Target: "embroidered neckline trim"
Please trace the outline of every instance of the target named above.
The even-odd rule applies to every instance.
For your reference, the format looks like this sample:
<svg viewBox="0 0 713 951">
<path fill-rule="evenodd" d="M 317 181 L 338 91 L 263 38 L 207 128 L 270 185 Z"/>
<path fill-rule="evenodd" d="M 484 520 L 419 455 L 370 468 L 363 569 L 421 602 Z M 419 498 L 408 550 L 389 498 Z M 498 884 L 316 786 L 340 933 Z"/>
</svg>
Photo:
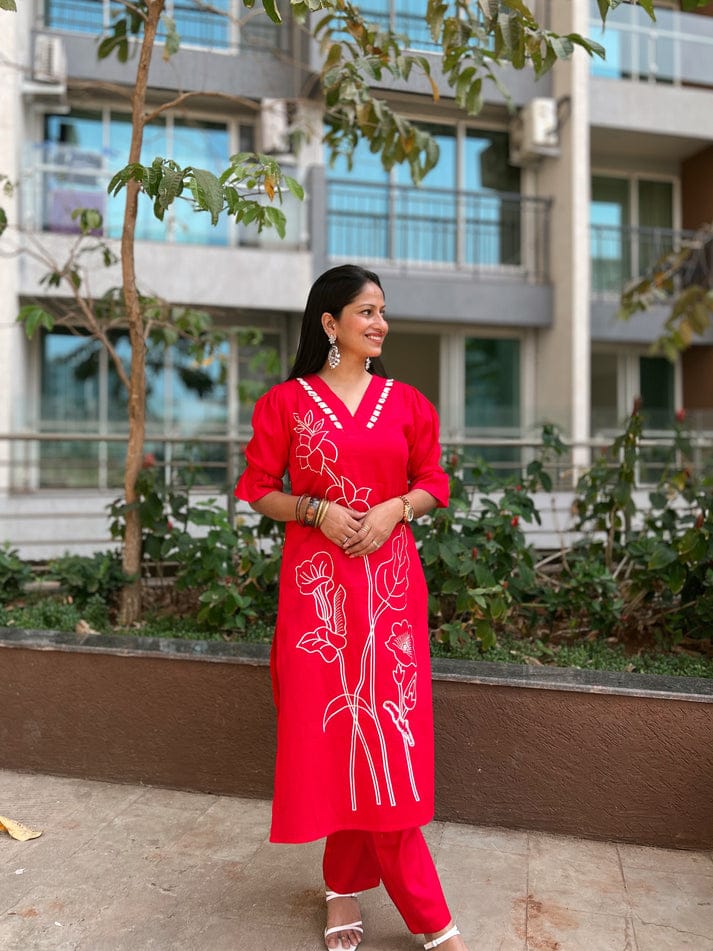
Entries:
<svg viewBox="0 0 713 951">
<path fill-rule="evenodd" d="M 298 376 L 297 380 L 302 386 L 305 391 L 334 425 L 336 429 L 343 429 L 343 426 L 332 409 L 320 396 L 308 382 L 303 378 Z M 382 411 L 384 405 L 391 391 L 394 381 L 391 377 L 384 380 L 384 385 L 375 407 L 366 425 L 366 429 L 372 429 L 377 421 Z"/>
</svg>

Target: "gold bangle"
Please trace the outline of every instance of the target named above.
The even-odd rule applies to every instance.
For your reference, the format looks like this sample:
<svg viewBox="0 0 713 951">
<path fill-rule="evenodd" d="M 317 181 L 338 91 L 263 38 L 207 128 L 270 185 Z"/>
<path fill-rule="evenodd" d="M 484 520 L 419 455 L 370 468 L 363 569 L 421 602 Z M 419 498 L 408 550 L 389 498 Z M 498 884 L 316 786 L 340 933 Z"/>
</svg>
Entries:
<svg viewBox="0 0 713 951">
<path fill-rule="evenodd" d="M 326 515 L 329 505 L 329 501 L 324 498 L 320 500 L 319 504 L 315 518 L 314 525 L 317 529 L 320 527 Z"/>
</svg>

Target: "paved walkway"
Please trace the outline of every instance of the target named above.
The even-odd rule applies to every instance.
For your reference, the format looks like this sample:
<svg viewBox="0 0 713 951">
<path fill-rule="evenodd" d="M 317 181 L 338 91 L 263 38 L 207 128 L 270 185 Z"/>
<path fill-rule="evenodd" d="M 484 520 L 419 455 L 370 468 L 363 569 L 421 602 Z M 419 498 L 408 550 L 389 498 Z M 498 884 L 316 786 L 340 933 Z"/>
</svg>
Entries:
<svg viewBox="0 0 713 951">
<path fill-rule="evenodd" d="M 44 831 L 40 838 L 23 843 L 0 833 L 0 950 L 7 951 L 320 951 L 324 912 L 320 876 L 320 842 L 303 846 L 278 846 L 267 843 L 268 802 L 0 771 L 0 814 Z M 452 909 L 472 951 L 713 951 L 713 853 L 659 850 L 523 832 L 433 822 L 427 831 Z M 365 894 L 362 906 L 367 933 L 361 951 L 407 951 L 421 947 L 416 937 L 409 935 L 381 888 Z"/>
</svg>

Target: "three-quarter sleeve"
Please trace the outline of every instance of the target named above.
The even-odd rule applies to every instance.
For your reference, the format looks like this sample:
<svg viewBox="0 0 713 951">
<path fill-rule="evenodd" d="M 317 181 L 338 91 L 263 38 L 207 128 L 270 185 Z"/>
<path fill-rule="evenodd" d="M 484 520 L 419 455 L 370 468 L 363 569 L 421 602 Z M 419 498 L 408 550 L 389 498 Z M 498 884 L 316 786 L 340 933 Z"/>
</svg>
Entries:
<svg viewBox="0 0 713 951">
<path fill-rule="evenodd" d="M 449 500 L 449 479 L 441 464 L 441 449 L 439 435 L 439 419 L 435 408 L 418 390 L 412 390 L 414 399 L 412 421 L 407 434 L 409 445 L 408 472 L 409 489 L 422 489 L 430 493 L 437 500 L 439 507 L 447 507 Z"/>
<path fill-rule="evenodd" d="M 246 468 L 238 480 L 234 492 L 235 496 L 249 503 L 255 502 L 270 492 L 283 490 L 283 479 L 288 464 L 290 435 L 289 424 L 289 413 L 281 394 L 281 386 L 279 385 L 266 392 L 255 404 L 252 420 L 253 435 L 245 448 Z"/>
</svg>

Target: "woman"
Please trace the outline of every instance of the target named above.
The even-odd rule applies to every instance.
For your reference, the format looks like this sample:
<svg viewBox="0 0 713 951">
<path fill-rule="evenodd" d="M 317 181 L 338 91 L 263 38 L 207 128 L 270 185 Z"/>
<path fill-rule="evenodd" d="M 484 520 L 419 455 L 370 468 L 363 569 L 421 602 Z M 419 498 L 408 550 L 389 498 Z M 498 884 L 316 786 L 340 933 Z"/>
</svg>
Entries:
<svg viewBox="0 0 713 951">
<path fill-rule="evenodd" d="M 441 467 L 436 410 L 416 389 L 376 374 L 387 330 L 383 292 L 377 274 L 346 264 L 323 273 L 310 290 L 294 367 L 287 381 L 272 388 L 255 406 L 252 438 L 246 449 L 247 465 L 235 492 L 261 514 L 287 523 L 281 571 L 278 616 L 270 664 L 278 716 L 278 736 L 271 841 L 305 842 L 326 836 L 323 869 L 327 890 L 326 947 L 355 949 L 363 934 L 356 893 L 383 883 L 412 932 L 426 934 L 426 948 L 461 951 L 466 948 L 451 919 L 431 857 L 419 828 L 433 816 L 433 735 L 426 587 L 409 522 L 448 501 L 448 480 Z M 285 472 L 289 474 L 290 490 L 282 486 Z"/>
</svg>

